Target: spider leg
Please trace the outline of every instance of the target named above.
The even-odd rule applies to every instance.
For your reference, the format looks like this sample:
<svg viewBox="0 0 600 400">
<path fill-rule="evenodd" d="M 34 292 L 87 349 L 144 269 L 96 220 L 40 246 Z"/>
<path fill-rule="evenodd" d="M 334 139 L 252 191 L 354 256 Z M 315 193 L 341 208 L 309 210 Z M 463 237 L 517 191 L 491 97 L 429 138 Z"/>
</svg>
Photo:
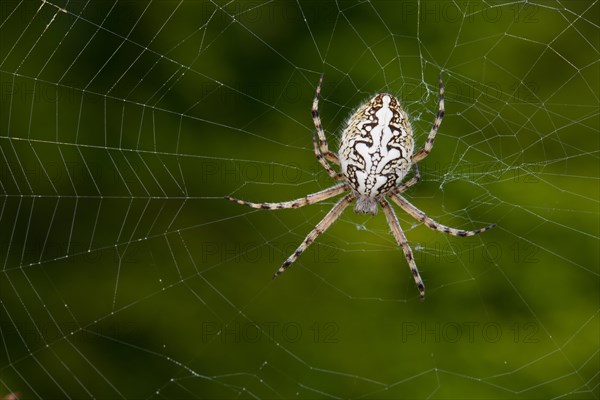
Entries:
<svg viewBox="0 0 600 400">
<path fill-rule="evenodd" d="M 470 231 L 451 228 L 441 224 L 428 217 L 425 213 L 418 209 L 397 192 L 393 192 L 389 195 L 392 200 L 406 212 L 418 221 L 423 223 L 431 229 L 446 233 L 453 236 L 464 237 L 472 236 L 486 231 L 496 226 L 496 224 L 492 224 L 479 229 Z"/>
<path fill-rule="evenodd" d="M 401 247 L 408 263 L 420 295 L 420 300 L 423 301 L 425 294 L 425 287 L 415 262 L 413 254 L 406 237 L 403 232 L 396 215 L 388 202 L 385 198 L 381 198 L 379 202 L 382 208 L 393 235 L 397 242 Z"/>
<path fill-rule="evenodd" d="M 323 80 L 324 74 L 321 74 L 316 90 L 315 95 L 313 102 L 312 109 L 312 116 L 315 127 L 318 135 L 319 141 L 319 145 L 320 151 L 325 158 L 330 161 L 338 165 L 341 164 L 337 155 L 333 153 L 328 149 L 328 145 L 322 125 L 318 109 L 318 105 L 321 88 Z M 317 154 L 317 158 L 319 157 Z"/>
<path fill-rule="evenodd" d="M 297 208 L 316 203 L 335 196 L 349 189 L 346 183 L 342 183 L 315 193 L 307 195 L 305 197 L 289 201 L 274 203 L 255 203 L 249 202 L 229 196 L 223 197 L 238 204 L 248 206 L 253 208 L 270 210 L 279 209 Z"/>
<path fill-rule="evenodd" d="M 409 188 L 417 183 L 421 180 L 421 175 L 418 167 L 417 164 L 413 164 L 414 174 L 412 178 L 404 183 L 403 185 L 398 187 L 394 192 L 401 193 L 405 191 Z"/>
<path fill-rule="evenodd" d="M 321 153 L 318 146 L 317 136 L 314 131 L 312 135 L 313 139 L 313 148 L 317 158 L 320 164 L 322 165 L 329 175 L 329 176 L 335 180 L 341 180 L 344 178 L 342 174 L 335 171 Z"/>
<path fill-rule="evenodd" d="M 299 256 L 304 252 L 315 239 L 331 226 L 333 222 L 335 222 L 344 210 L 354 199 L 354 194 L 348 194 L 335 204 L 335 205 L 328 213 L 306 237 L 296 250 L 291 254 L 274 274 L 272 279 L 276 278 L 292 264 L 296 261 Z"/>
<path fill-rule="evenodd" d="M 441 73 L 439 76 L 439 109 L 430 132 L 427 139 L 425 146 L 420 151 L 413 155 L 412 160 L 413 163 L 417 163 L 423 159 L 429 154 L 433 147 L 435 137 L 444 116 L 445 111 L 444 102 L 444 91 Z"/>
</svg>

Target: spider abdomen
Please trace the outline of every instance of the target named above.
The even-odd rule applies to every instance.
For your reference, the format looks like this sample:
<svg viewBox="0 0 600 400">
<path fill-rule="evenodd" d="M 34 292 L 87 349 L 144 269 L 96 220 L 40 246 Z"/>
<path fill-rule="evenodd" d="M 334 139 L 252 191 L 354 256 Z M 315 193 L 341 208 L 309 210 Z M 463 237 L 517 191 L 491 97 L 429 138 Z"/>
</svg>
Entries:
<svg viewBox="0 0 600 400">
<path fill-rule="evenodd" d="M 376 214 L 378 199 L 399 185 L 410 168 L 414 145 L 410 126 L 408 119 L 397 98 L 390 94 L 380 93 L 360 106 L 349 119 L 347 125 L 342 134 L 339 156 L 342 172 L 357 198 L 355 212 Z"/>
</svg>

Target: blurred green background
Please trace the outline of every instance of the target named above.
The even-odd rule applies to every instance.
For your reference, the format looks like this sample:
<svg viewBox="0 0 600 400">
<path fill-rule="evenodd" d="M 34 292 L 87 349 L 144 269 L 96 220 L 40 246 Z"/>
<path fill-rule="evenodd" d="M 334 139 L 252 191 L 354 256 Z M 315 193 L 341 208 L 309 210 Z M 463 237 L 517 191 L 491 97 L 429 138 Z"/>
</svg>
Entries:
<svg viewBox="0 0 600 400">
<path fill-rule="evenodd" d="M 2 1 L 0 24 L 0 396 L 18 392 L 22 398 L 582 398 L 599 398 L 599 389 L 599 86 L 600 8 L 597 1 L 463 3 L 436 1 L 118 1 L 29 1 Z M 495 229 L 473 238 L 453 238 L 428 229 L 397 210 L 428 291 L 422 304 L 407 265 L 381 214 L 373 217 L 347 212 L 276 282 L 270 276 L 337 200 L 295 210 L 269 211 L 249 209 L 223 200 L 225 194 L 253 201 L 280 201 L 301 197 L 333 185 L 312 154 L 310 109 L 319 75 L 325 73 L 320 110 L 331 148 L 337 149 L 341 128 L 354 108 L 375 92 L 389 91 L 401 99 L 411 118 L 417 146 L 424 144 L 437 108 L 437 76 L 442 70 L 446 89 L 446 114 L 431 155 L 420 164 L 424 180 L 405 196 L 438 222 L 466 230 L 497 222 Z"/>
</svg>

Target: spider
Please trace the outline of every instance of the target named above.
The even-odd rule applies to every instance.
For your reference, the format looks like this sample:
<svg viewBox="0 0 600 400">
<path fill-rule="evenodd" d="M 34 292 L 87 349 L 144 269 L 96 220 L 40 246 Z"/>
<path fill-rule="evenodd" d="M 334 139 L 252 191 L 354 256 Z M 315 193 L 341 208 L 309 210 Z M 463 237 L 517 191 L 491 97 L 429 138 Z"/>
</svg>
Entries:
<svg viewBox="0 0 600 400">
<path fill-rule="evenodd" d="M 439 77 L 439 109 L 424 147 L 413 155 L 414 141 L 408 116 L 395 96 L 387 93 L 379 93 L 358 107 L 348 120 L 342 134 L 339 156 L 330 151 L 321 122 L 318 105 L 323 78 L 321 74 L 312 105 L 312 117 L 316 130 L 312 135 L 314 152 L 318 161 L 333 180 L 341 182 L 326 189 L 295 200 L 276 203 L 253 203 L 228 196 L 224 198 L 242 205 L 265 210 L 296 208 L 317 203 L 348 191 L 305 238 L 296 250 L 288 257 L 274 274 L 273 278 L 277 277 L 295 262 L 313 241 L 335 222 L 347 206 L 356 199 L 355 212 L 375 215 L 380 205 L 396 241 L 403 251 L 419 292 L 421 301 L 424 301 L 425 287 L 415 262 L 413 254 L 396 215 L 386 198 L 390 199 L 416 220 L 435 230 L 459 237 L 473 236 L 491 229 L 495 224 L 469 231 L 447 227 L 430 218 L 400 194 L 420 181 L 421 177 L 417 164 L 429 154 L 433 147 L 436 134 L 444 116 L 444 92 L 441 73 Z M 340 165 L 341 173 L 335 172 L 330 163 Z M 411 168 L 414 174 L 406 182 L 402 183 Z"/>
</svg>

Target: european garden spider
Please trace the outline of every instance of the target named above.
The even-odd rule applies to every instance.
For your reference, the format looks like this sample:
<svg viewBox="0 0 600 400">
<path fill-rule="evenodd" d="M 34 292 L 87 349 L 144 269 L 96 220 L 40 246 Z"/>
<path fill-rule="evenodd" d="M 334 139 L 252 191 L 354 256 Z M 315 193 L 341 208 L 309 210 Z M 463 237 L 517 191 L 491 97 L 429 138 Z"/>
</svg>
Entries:
<svg viewBox="0 0 600 400">
<path fill-rule="evenodd" d="M 350 203 L 356 199 L 355 212 L 376 215 L 377 205 L 381 206 L 394 237 L 403 250 L 422 300 L 424 299 L 425 288 L 414 259 L 413 254 L 397 218 L 385 196 L 389 198 L 415 219 L 433 229 L 455 236 L 472 236 L 492 228 L 495 224 L 471 231 L 454 229 L 437 223 L 405 199 L 401 194 L 421 179 L 417 163 L 425 158 L 432 150 L 435 137 L 444 115 L 444 93 L 442 79 L 439 74 L 439 109 L 423 149 L 413 155 L 414 143 L 408 116 L 395 96 L 387 93 L 380 93 L 358 107 L 349 119 L 343 132 L 338 156 L 330 151 L 321 122 L 318 109 L 318 104 L 323 78 L 323 73 L 317 86 L 312 108 L 312 117 L 316 130 L 313 134 L 313 146 L 316 157 L 331 178 L 341 183 L 303 198 L 279 203 L 253 203 L 228 196 L 224 197 L 239 204 L 255 208 L 271 210 L 301 207 L 319 202 L 348 191 L 306 237 L 295 252 L 291 254 L 274 274 L 275 278 L 293 264 L 312 242 L 330 226 Z M 412 166 L 413 172 L 412 178 L 401 184 Z M 340 166 L 342 172 L 338 173 L 331 167 L 330 162 Z"/>
</svg>

